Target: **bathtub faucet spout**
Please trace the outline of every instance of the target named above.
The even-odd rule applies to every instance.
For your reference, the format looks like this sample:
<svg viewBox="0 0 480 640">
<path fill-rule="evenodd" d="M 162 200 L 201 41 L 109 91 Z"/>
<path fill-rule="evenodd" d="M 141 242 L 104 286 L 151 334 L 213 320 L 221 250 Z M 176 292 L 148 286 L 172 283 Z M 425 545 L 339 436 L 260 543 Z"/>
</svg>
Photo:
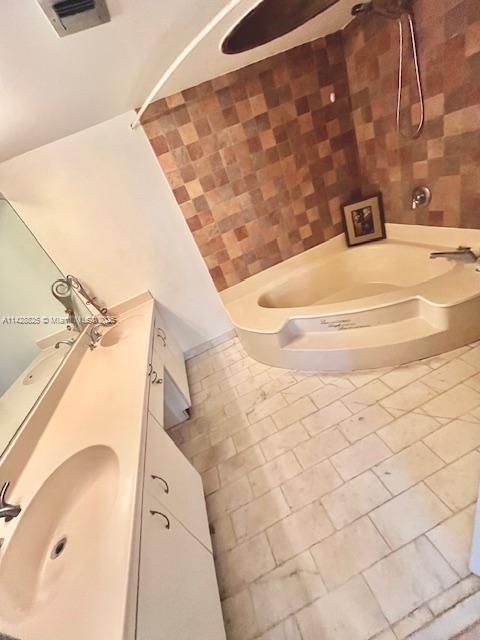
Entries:
<svg viewBox="0 0 480 640">
<path fill-rule="evenodd" d="M 430 257 L 432 259 L 438 258 L 457 259 L 463 259 L 470 262 L 476 262 L 480 256 L 480 254 L 473 250 L 471 247 L 459 246 L 456 250 L 448 251 L 431 252 Z"/>
</svg>

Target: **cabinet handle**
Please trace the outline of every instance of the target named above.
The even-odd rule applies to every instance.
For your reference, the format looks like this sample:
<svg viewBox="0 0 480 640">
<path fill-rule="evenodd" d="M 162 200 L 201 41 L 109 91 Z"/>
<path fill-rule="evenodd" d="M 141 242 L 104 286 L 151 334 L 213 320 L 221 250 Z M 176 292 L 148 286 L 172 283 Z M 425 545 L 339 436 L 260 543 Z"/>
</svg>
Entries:
<svg viewBox="0 0 480 640">
<path fill-rule="evenodd" d="M 154 384 L 156 382 L 158 375 L 156 371 L 152 371 L 153 375 L 152 384 Z"/>
<path fill-rule="evenodd" d="M 150 376 L 153 370 L 153 368 L 152 363 L 149 363 L 148 367 L 148 371 L 147 376 Z"/>
<path fill-rule="evenodd" d="M 170 529 L 170 521 L 168 517 L 164 514 L 161 512 L 154 510 L 150 510 L 151 515 L 158 515 L 162 516 L 165 520 L 166 521 L 166 525 L 165 527 L 166 529 Z"/>
<path fill-rule="evenodd" d="M 164 483 L 165 487 L 165 493 L 168 494 L 169 492 L 169 486 L 166 480 L 163 478 L 159 476 L 155 475 L 152 474 L 151 477 L 154 480 L 158 480 Z"/>
<path fill-rule="evenodd" d="M 161 328 L 157 328 L 157 337 L 158 337 L 162 340 L 164 348 L 165 346 L 166 348 L 166 342 L 167 340 L 165 331 Z"/>
<path fill-rule="evenodd" d="M 163 383 L 163 379 L 159 377 L 154 381 L 156 385 L 157 384 L 161 384 Z"/>
</svg>

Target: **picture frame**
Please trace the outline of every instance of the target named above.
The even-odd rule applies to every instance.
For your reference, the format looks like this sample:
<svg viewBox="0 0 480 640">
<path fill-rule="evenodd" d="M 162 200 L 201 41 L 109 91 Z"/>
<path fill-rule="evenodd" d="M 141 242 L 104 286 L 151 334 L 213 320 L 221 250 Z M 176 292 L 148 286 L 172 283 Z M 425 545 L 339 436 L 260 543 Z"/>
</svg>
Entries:
<svg viewBox="0 0 480 640">
<path fill-rule="evenodd" d="M 378 193 L 375 195 L 353 203 L 345 204 L 342 209 L 345 235 L 348 247 L 353 247 L 367 243 L 381 240 L 386 238 L 385 224 L 382 194 Z"/>
</svg>

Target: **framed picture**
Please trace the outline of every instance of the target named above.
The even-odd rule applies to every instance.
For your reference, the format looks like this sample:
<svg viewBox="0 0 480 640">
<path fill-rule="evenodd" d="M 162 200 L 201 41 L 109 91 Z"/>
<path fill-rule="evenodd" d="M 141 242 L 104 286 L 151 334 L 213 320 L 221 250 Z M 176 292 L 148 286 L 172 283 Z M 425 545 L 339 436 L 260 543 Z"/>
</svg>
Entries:
<svg viewBox="0 0 480 640">
<path fill-rule="evenodd" d="M 348 246 L 355 246 L 369 242 L 380 240 L 386 238 L 383 206 L 381 193 L 366 199 L 355 203 L 348 204 L 343 206 L 343 213 L 345 233 Z"/>
</svg>

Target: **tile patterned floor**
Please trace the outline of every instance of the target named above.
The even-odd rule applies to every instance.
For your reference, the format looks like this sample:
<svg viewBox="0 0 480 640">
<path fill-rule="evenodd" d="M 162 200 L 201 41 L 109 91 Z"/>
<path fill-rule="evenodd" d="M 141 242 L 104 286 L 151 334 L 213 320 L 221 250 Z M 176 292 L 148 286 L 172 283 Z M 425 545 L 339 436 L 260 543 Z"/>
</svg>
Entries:
<svg viewBox="0 0 480 640">
<path fill-rule="evenodd" d="M 193 418 L 169 433 L 202 475 L 213 534 L 216 567 L 229 640 L 450 640 L 464 633 L 465 640 L 480 639 L 480 627 L 473 628 L 480 618 L 480 579 L 469 573 L 468 562 L 480 471 L 480 348 L 478 344 L 407 366 L 341 375 L 327 375 L 287 371 L 259 364 L 247 356 L 236 338 L 187 362 L 193 397 Z"/>
</svg>

